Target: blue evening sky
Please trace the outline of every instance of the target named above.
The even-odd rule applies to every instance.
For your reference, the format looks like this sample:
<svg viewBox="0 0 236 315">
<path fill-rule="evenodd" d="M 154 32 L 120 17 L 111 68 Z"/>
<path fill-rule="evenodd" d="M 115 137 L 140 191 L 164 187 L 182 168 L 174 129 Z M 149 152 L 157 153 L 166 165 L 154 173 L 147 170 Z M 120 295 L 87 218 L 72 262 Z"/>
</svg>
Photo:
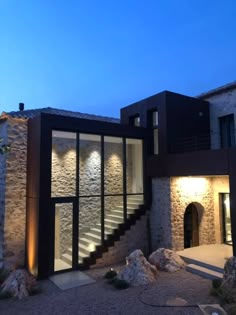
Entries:
<svg viewBox="0 0 236 315">
<path fill-rule="evenodd" d="M 0 0 L 0 112 L 5 111 L 18 110 L 18 102 L 24 102 L 26 109 L 43 107 L 47 106 L 103 115 L 119 117 L 119 108 L 164 90 L 169 90 L 193 96 L 236 79 L 236 0 L 121 0 L 117 1 L 105 0 Z"/>
</svg>

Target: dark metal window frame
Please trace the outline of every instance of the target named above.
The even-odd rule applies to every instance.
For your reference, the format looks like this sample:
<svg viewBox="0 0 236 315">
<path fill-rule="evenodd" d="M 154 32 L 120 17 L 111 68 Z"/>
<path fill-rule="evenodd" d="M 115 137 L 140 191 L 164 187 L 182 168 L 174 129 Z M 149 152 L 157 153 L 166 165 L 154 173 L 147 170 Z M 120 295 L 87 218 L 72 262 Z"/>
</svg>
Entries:
<svg viewBox="0 0 236 315">
<path fill-rule="evenodd" d="M 159 153 L 155 153 L 154 146 L 154 134 L 155 130 L 158 130 L 159 121 L 157 125 L 154 125 L 153 122 L 153 113 L 156 112 L 158 113 L 158 108 L 156 107 L 154 108 L 153 108 L 147 111 L 147 123 L 149 128 L 152 129 L 152 143 L 149 154 L 159 155 L 157 154 Z M 158 118 L 159 120 L 159 116 L 158 114 Z M 158 146 L 158 150 L 159 152 L 159 148 Z"/>
<path fill-rule="evenodd" d="M 39 198 L 39 216 L 38 220 L 39 224 L 38 257 L 38 271 L 39 277 L 44 277 L 54 273 L 54 239 L 55 203 L 73 203 L 73 214 L 75 223 L 73 225 L 73 269 L 78 269 L 78 246 L 79 232 L 78 228 L 79 224 L 79 198 L 83 197 L 79 195 L 79 139 L 78 134 L 83 133 L 101 136 L 101 149 L 103 152 L 101 165 L 103 166 L 104 162 L 104 136 L 119 137 L 123 139 L 123 154 L 125 153 L 126 147 L 126 139 L 138 139 L 143 140 L 143 193 L 131 194 L 127 194 L 126 187 L 126 162 L 123 158 L 123 194 L 104 194 L 104 185 L 101 185 L 101 238 L 104 243 L 104 200 L 106 196 L 123 196 L 124 210 L 124 218 L 126 221 L 127 215 L 127 196 L 132 195 L 144 195 L 144 205 L 148 200 L 147 196 L 149 191 L 148 184 L 149 182 L 146 175 L 146 166 L 145 162 L 147 158 L 148 131 L 144 128 L 135 128 L 131 126 L 123 125 L 112 123 L 67 117 L 57 115 L 41 114 L 40 118 L 34 120 L 40 120 L 40 130 L 39 134 L 40 140 L 40 163 Z M 51 197 L 51 162 L 52 140 L 52 132 L 53 130 L 77 133 L 77 149 L 76 172 L 77 176 L 76 187 L 76 196 Z M 104 168 L 102 166 L 101 180 L 104 184 Z M 96 197 L 96 195 L 90 195 L 86 197 Z"/>
</svg>

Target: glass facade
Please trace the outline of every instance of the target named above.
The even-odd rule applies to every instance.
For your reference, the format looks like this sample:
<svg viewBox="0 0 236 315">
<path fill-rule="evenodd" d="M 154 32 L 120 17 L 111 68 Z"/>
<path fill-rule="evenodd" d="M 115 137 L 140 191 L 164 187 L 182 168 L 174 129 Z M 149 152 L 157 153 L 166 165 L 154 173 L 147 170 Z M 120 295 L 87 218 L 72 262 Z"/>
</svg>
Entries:
<svg viewBox="0 0 236 315">
<path fill-rule="evenodd" d="M 57 131 L 52 131 L 52 161 L 51 168 L 52 166 L 51 181 L 51 196 L 53 197 L 76 196 L 76 162 L 77 154 L 76 147 L 77 137 L 76 133 L 71 132 Z"/>
<path fill-rule="evenodd" d="M 143 155 L 142 140 L 132 139 L 126 139 L 126 173 L 127 193 L 128 193 L 132 194 L 143 193 Z"/>
<path fill-rule="evenodd" d="M 59 131 L 52 131 L 51 196 L 55 207 L 54 260 L 54 271 L 59 271 L 64 269 L 73 268 L 78 264 L 82 264 L 85 259 L 108 239 L 110 235 L 136 211 L 143 202 L 143 143 L 142 139 L 136 139 Z"/>
<path fill-rule="evenodd" d="M 68 259 L 68 258 L 72 252 L 72 248 L 73 230 L 72 226 L 73 224 L 73 203 L 57 203 L 55 206 L 55 222 L 54 245 L 54 271 L 58 271 L 66 269 L 72 268 L 72 259 Z"/>
<path fill-rule="evenodd" d="M 223 223 L 223 229 L 224 233 L 223 238 L 224 236 L 224 242 L 228 244 L 232 244 L 232 240 L 231 225 L 230 206 L 230 197 L 229 193 L 222 193 L 222 205 Z"/>
</svg>

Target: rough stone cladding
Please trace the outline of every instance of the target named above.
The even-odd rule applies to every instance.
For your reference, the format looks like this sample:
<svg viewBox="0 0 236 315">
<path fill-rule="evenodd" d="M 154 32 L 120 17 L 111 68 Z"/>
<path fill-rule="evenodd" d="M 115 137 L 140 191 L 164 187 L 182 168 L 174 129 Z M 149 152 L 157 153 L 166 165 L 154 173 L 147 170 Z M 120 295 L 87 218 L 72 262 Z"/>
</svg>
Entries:
<svg viewBox="0 0 236 315">
<path fill-rule="evenodd" d="M 214 209 L 214 203 L 212 182 L 211 178 L 196 178 L 176 177 L 172 177 L 170 182 L 171 186 L 171 211 L 172 233 L 172 247 L 176 250 L 180 250 L 184 249 L 184 214 L 187 207 L 190 203 L 194 203 L 197 208 L 198 212 L 199 228 L 199 245 L 215 244 L 215 232 Z M 195 182 L 199 180 L 201 182 Z M 200 187 L 197 186 L 200 184 Z"/>
<path fill-rule="evenodd" d="M 125 258 L 133 251 L 137 249 L 141 249 L 146 257 L 149 255 L 148 235 L 147 222 L 149 213 L 142 216 L 140 220 L 137 221 L 135 225 L 132 226 L 130 230 L 126 232 L 124 236 L 121 236 L 120 240 L 116 242 L 113 247 L 109 248 L 108 252 L 104 253 L 101 258 L 96 260 L 96 264 L 91 267 L 92 268 L 102 267 L 117 264 L 115 263 L 125 262 Z"/>
<path fill-rule="evenodd" d="M 1 187 L 1 195 L 5 200 L 5 204 L 1 200 L 1 218 L 3 218 L 3 228 L 0 229 L 1 236 L 3 251 L 3 257 L 6 262 L 10 263 L 23 264 L 25 255 L 25 233 L 26 211 L 26 174 L 27 152 L 27 121 L 24 119 L 15 119 L 9 117 L 5 123 L 5 133 L 7 133 L 7 142 L 11 145 L 11 149 L 5 158 L 5 162 L 1 164 L 1 168 L 5 166 L 5 197 L 4 192 Z M 3 180 L 1 175 L 2 188 L 4 185 Z M 0 173 L 4 174 L 3 168 Z"/>
<path fill-rule="evenodd" d="M 220 147 L 220 136 L 219 121 L 219 117 L 220 117 L 231 114 L 236 113 L 236 87 L 235 87 L 231 89 L 208 97 L 204 98 L 205 100 L 210 102 L 210 116 L 211 138 L 211 148 L 214 149 L 219 149 Z M 236 118 L 235 120 L 235 131 L 236 129 Z"/>
<path fill-rule="evenodd" d="M 3 244 L 4 238 L 3 240 L 4 232 L 4 220 L 5 200 L 5 193 L 6 185 L 5 187 L 6 171 L 6 155 L 0 155 L 0 268 L 3 263 Z M 0 121 L 0 139 L 4 140 L 3 141 L 2 144 L 6 144 L 7 142 L 7 122 L 6 120 L 4 121 Z"/>
<path fill-rule="evenodd" d="M 217 193 L 216 182 L 215 178 L 208 177 L 200 178 L 178 177 L 174 177 L 170 178 L 157 178 L 152 180 L 153 200 L 150 216 L 152 243 L 152 249 L 154 250 L 159 247 L 164 247 L 171 248 L 175 250 L 182 250 L 184 247 L 184 214 L 187 207 L 191 202 L 197 207 L 199 220 L 199 239 L 200 245 L 212 244 L 216 243 L 215 212 L 218 211 L 214 206 L 215 194 Z"/>
<path fill-rule="evenodd" d="M 171 223 L 171 213 L 170 190 L 170 178 L 154 178 L 152 181 L 152 205 L 150 214 L 151 242 L 152 246 L 152 250 L 155 250 L 160 247 L 171 248 L 172 244 Z"/>
</svg>

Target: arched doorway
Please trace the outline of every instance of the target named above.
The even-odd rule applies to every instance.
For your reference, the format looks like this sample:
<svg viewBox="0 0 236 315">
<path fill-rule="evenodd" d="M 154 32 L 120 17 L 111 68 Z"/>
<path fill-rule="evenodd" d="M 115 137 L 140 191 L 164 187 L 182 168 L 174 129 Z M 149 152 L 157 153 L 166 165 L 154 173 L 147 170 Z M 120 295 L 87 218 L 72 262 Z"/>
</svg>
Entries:
<svg viewBox="0 0 236 315">
<path fill-rule="evenodd" d="M 199 244 L 199 224 L 197 207 L 193 204 L 195 203 L 192 203 L 188 205 L 185 211 L 184 218 L 184 248 L 188 248 L 192 247 L 200 245 Z"/>
</svg>

